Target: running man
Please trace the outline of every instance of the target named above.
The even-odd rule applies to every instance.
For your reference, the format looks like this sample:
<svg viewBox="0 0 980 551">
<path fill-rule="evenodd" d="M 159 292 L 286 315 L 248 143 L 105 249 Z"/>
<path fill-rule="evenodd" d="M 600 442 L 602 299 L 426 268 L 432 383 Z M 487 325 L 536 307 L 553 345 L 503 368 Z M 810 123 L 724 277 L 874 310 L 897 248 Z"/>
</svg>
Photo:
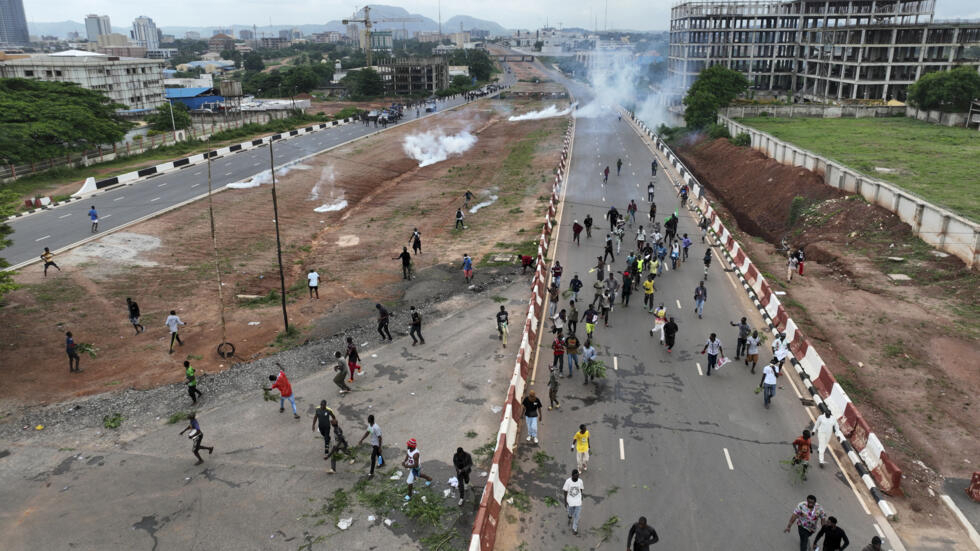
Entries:
<svg viewBox="0 0 980 551">
<path fill-rule="evenodd" d="M 145 330 L 144 326 L 140 324 L 140 309 L 137 303 L 128 297 L 126 299 L 130 323 L 133 325 L 137 335 Z"/>
<path fill-rule="evenodd" d="M 707 299 L 708 293 L 703 281 L 701 281 L 694 291 L 695 310 L 700 320 L 702 317 L 704 304 Z"/>
<path fill-rule="evenodd" d="M 413 346 L 419 343 L 419 342 L 424 345 L 425 341 L 421 333 L 422 316 L 414 306 L 410 307 L 411 316 L 410 335 L 413 340 Z"/>
<path fill-rule="evenodd" d="M 780 368 L 775 357 L 772 361 L 763 368 L 763 374 L 759 384 L 763 391 L 764 407 L 768 410 L 775 393 L 778 382 L 778 378 Z"/>
<path fill-rule="evenodd" d="M 176 314 L 175 310 L 171 310 L 169 315 L 166 319 L 164 324 L 168 327 L 170 334 L 170 346 L 169 353 L 172 354 L 175 340 L 180 346 L 184 345 L 178 334 L 179 326 L 186 325 Z"/>
<path fill-rule="evenodd" d="M 77 352 L 77 347 L 75 341 L 74 343 L 72 332 L 66 332 L 66 351 L 69 361 L 69 372 L 80 372 L 81 370 L 79 366 L 80 358 Z"/>
<path fill-rule="evenodd" d="M 346 339 L 347 345 L 346 356 L 350 377 L 348 382 L 353 382 L 355 369 L 359 372 L 362 372 L 362 367 L 357 363 L 360 359 L 356 345 L 353 341 L 353 337 L 347 337 Z"/>
<path fill-rule="evenodd" d="M 654 197 L 655 193 L 655 189 L 654 182 L 650 181 L 647 187 L 647 194 L 649 203 L 653 204 Z M 651 207 L 653 210 L 651 215 L 651 219 L 655 217 L 655 211 L 655 207 Z M 654 171 L 655 173 L 655 168 Z"/>
<path fill-rule="evenodd" d="M 202 394 L 197 387 L 197 377 L 195 368 L 189 363 L 191 362 L 184 360 L 183 365 L 185 372 L 185 383 L 187 387 L 189 396 L 192 400 L 192 405 L 196 404 L 197 397 L 202 396 Z"/>
<path fill-rule="evenodd" d="M 462 506 L 464 502 L 465 490 L 465 485 L 470 483 L 470 475 L 473 465 L 472 456 L 461 447 L 458 447 L 452 461 L 456 472 L 456 476 L 458 484 L 458 497 L 459 495 L 458 505 Z"/>
<path fill-rule="evenodd" d="M 413 233 L 410 239 L 414 254 L 421 254 L 422 250 L 421 237 L 420 232 L 417 228 L 413 228 Z"/>
<path fill-rule="evenodd" d="M 609 166 L 606 166 L 603 172 L 603 183 L 607 183 L 610 170 Z"/>
<path fill-rule="evenodd" d="M 710 377 L 712 369 L 716 367 L 718 358 L 723 355 L 723 350 L 721 341 L 717 338 L 715 333 L 711 333 L 702 351 L 702 354 L 707 353 L 707 369 L 706 374 Z"/>
<path fill-rule="evenodd" d="M 591 238 L 591 231 L 593 224 L 593 220 L 590 214 L 587 214 L 584 220 L 584 224 L 586 232 L 587 238 Z"/>
<path fill-rule="evenodd" d="M 496 320 L 499 338 L 502 342 L 504 348 L 506 348 L 507 337 L 508 333 L 508 321 L 509 317 L 504 305 L 501 305 L 499 310 L 496 315 Z"/>
<path fill-rule="evenodd" d="M 468 254 L 464 253 L 463 257 L 462 266 L 465 281 L 468 283 L 472 281 L 473 275 L 472 259 Z"/>
<path fill-rule="evenodd" d="M 627 539 L 627 551 L 649 551 L 650 545 L 657 543 L 659 538 L 656 532 L 652 527 L 648 525 L 646 517 L 640 516 L 637 523 L 632 525 L 629 531 Z"/>
<path fill-rule="evenodd" d="M 571 450 L 576 452 L 576 460 L 578 469 L 584 472 L 588 467 L 589 456 L 591 448 L 590 445 L 590 433 L 587 429 L 585 424 L 580 424 L 578 432 L 573 436 L 573 440 L 571 444 Z"/>
<path fill-rule="evenodd" d="M 338 420 L 335 415 L 331 418 L 330 422 L 333 432 L 335 443 L 328 454 L 331 462 L 331 467 L 327 474 L 336 474 L 336 462 L 337 454 L 342 451 L 346 453 L 349 449 L 348 443 L 345 438 L 342 430 L 339 425 Z"/>
<path fill-rule="evenodd" d="M 457 209 L 455 217 L 455 225 L 454 229 L 465 229 L 464 220 L 464 215 L 461 209 Z"/>
<path fill-rule="evenodd" d="M 689 238 L 687 233 L 683 233 L 683 238 L 681 242 L 682 250 L 682 262 L 686 262 L 689 254 L 689 249 L 693 242 Z"/>
<path fill-rule="evenodd" d="M 384 459 L 382 453 L 383 438 L 381 429 L 379 425 L 375 423 L 375 419 L 374 415 L 369 415 L 367 419 L 368 425 L 367 430 L 358 442 L 358 446 L 365 440 L 363 439 L 370 437 L 370 443 L 372 447 L 370 462 L 370 466 L 369 477 L 373 477 L 376 466 L 381 467 L 384 463 Z"/>
<path fill-rule="evenodd" d="M 189 425 L 178 434 L 182 435 L 190 430 L 189 437 L 192 441 L 192 452 L 198 460 L 194 465 L 198 465 L 205 462 L 198 452 L 202 449 L 207 449 L 210 456 L 215 448 L 202 445 L 203 437 L 203 432 L 201 431 L 199 423 L 196 418 L 196 414 L 192 412 L 188 414 L 188 419 Z"/>
<path fill-rule="evenodd" d="M 805 501 L 798 504 L 792 513 L 784 532 L 788 534 L 793 524 L 796 523 L 799 537 L 799 547 L 800 551 L 806 551 L 809 547 L 809 539 L 817 529 L 817 524 L 823 525 L 825 521 L 826 517 L 823 507 L 817 504 L 817 498 L 812 494 L 807 496 Z"/>
<path fill-rule="evenodd" d="M 324 460 L 326 460 L 331 456 L 330 448 L 331 438 L 330 434 L 331 426 L 331 420 L 336 419 L 336 416 L 333 410 L 327 406 L 326 400 L 322 400 L 314 413 L 314 417 L 311 429 L 314 433 L 318 429 L 324 441 Z"/>
<path fill-rule="evenodd" d="M 558 399 L 558 392 L 560 385 L 559 379 L 560 375 L 553 366 L 549 368 L 549 378 L 548 382 L 549 394 L 549 403 L 548 410 L 550 411 L 554 408 L 560 408 L 560 403 Z"/>
<path fill-rule="evenodd" d="M 91 233 L 96 233 L 98 230 L 98 214 L 94 205 L 90 209 L 88 213 L 91 223 Z"/>
<path fill-rule="evenodd" d="M 744 362 L 747 366 L 751 361 L 751 373 L 755 374 L 755 369 L 758 361 L 760 338 L 757 330 L 754 330 L 750 336 L 746 340 L 746 345 L 747 349 Z"/>
<path fill-rule="evenodd" d="M 802 472 L 801 476 L 802 480 L 806 480 L 812 446 L 810 440 L 811 435 L 810 431 L 806 429 L 802 431 L 802 435 L 793 441 L 792 445 L 794 449 L 793 465 L 800 464 Z"/>
<path fill-rule="evenodd" d="M 411 266 L 412 264 L 412 256 L 408 251 L 407 247 L 403 247 L 403 251 L 392 259 L 400 259 L 402 263 L 403 275 L 403 279 L 410 280 L 412 276 Z"/>
<path fill-rule="evenodd" d="M 344 360 L 343 355 L 340 351 L 335 351 L 335 363 L 334 368 L 335 374 L 333 380 L 334 384 L 338 386 L 341 394 L 347 393 L 351 390 L 344 380 L 346 375 L 347 367 L 347 362 Z"/>
<path fill-rule="evenodd" d="M 580 246 L 580 235 L 584 227 L 575 219 L 572 226 L 573 236 L 573 240 L 577 246 Z"/>
<path fill-rule="evenodd" d="M 315 296 L 317 300 L 319 299 L 318 290 L 318 284 L 320 276 L 315 269 L 311 268 L 308 273 L 307 278 L 308 280 L 309 294 L 311 301 Z"/>
<path fill-rule="evenodd" d="M 298 414 L 292 389 L 282 367 L 279 366 L 280 369 L 278 375 L 270 375 L 269 380 L 274 383 L 272 386 L 264 389 L 266 391 L 271 391 L 276 388 L 280 393 L 280 413 L 285 412 L 284 404 L 287 399 L 291 404 L 295 420 L 301 419 Z"/>
<path fill-rule="evenodd" d="M 813 432 L 817 437 L 819 467 L 823 468 L 825 464 L 824 458 L 826 450 L 835 431 L 837 424 L 833 418 L 829 409 L 824 409 L 823 415 L 819 416 L 814 423 Z"/>
<path fill-rule="evenodd" d="M 407 449 L 406 457 L 402 464 L 405 467 L 409 469 L 407 480 L 407 494 L 404 499 L 408 502 L 413 495 L 413 488 L 415 480 L 422 477 L 426 482 L 426 486 L 431 485 L 432 481 L 431 477 L 421 472 L 421 459 L 416 440 L 413 437 L 406 442 Z"/>
<path fill-rule="evenodd" d="M 522 401 L 522 416 L 524 417 L 528 433 L 525 440 L 529 441 L 534 440 L 534 443 L 538 443 L 537 432 L 538 426 L 541 416 L 541 412 L 543 405 L 536 395 L 534 390 L 530 390 L 528 394 Z"/>
<path fill-rule="evenodd" d="M 48 247 L 45 247 L 43 253 L 40 257 L 44 262 L 43 271 L 44 269 L 44 277 L 46 277 L 48 268 L 52 266 L 56 268 L 60 272 L 61 270 L 53 260 L 54 255 L 50 251 Z"/>
<path fill-rule="evenodd" d="M 747 355 L 747 340 L 751 331 L 751 327 L 748 325 L 746 317 L 742 317 L 739 323 L 730 322 L 730 325 L 734 327 L 738 327 L 738 334 L 735 360 L 739 360 L 741 355 Z"/>
<path fill-rule="evenodd" d="M 676 335 L 679 329 L 678 326 L 673 317 L 669 317 L 667 322 L 664 326 L 662 331 L 664 338 L 664 342 L 668 353 L 671 353 L 675 343 Z"/>
<path fill-rule="evenodd" d="M 389 341 L 393 340 L 389 329 L 390 313 L 386 308 L 379 303 L 376 303 L 376 308 L 378 311 L 378 323 L 377 330 L 384 342 L 386 337 Z"/>
</svg>

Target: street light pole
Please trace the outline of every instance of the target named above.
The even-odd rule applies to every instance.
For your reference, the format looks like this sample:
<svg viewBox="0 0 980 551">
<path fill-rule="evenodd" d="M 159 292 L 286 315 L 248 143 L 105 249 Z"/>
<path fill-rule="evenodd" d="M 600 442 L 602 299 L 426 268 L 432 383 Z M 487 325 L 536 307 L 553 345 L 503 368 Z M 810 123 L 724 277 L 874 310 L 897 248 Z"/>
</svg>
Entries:
<svg viewBox="0 0 980 551">
<path fill-rule="evenodd" d="M 177 141 L 177 137 L 176 132 L 175 121 L 173 111 L 173 106 L 172 99 L 168 99 L 168 102 L 170 110 L 170 115 L 172 123 L 172 126 L 174 137 L 175 144 Z"/>
<path fill-rule="evenodd" d="M 289 326 L 286 304 L 286 292 L 282 259 L 280 231 L 279 227 L 277 197 L 277 191 L 275 177 L 275 169 L 273 149 L 273 141 L 270 137 L 269 147 L 270 155 L 270 170 L 272 186 L 272 194 L 274 214 L 274 220 L 276 232 L 276 239 L 278 263 L 281 288 L 281 306 L 283 315 L 285 332 L 288 334 Z"/>
</svg>

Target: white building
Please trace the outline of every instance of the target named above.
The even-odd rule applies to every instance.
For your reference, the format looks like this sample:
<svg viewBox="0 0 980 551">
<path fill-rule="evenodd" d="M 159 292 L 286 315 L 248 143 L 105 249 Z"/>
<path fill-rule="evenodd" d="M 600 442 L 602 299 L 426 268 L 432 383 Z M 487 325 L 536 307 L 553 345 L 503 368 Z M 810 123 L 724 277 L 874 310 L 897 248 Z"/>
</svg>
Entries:
<svg viewBox="0 0 980 551">
<path fill-rule="evenodd" d="M 74 82 L 88 89 L 99 90 L 115 102 L 126 105 L 130 109 L 152 109 L 164 102 L 163 81 L 162 76 L 163 62 L 158 60 L 109 56 L 97 53 L 75 50 L 69 50 L 49 55 L 37 55 L 0 61 L 0 78 L 24 78 L 60 82 Z"/>
<path fill-rule="evenodd" d="M 99 36 L 107 35 L 112 33 L 110 19 L 108 15 L 101 15 L 91 14 L 86 16 L 85 21 L 86 32 L 88 41 L 93 42 L 97 42 Z"/>
<path fill-rule="evenodd" d="M 152 50 L 159 49 L 160 45 L 159 33 L 152 19 L 146 16 L 140 16 L 135 19 L 133 23 L 133 29 L 131 32 L 131 36 L 134 42 L 138 45 L 144 47 L 148 50 Z"/>
</svg>

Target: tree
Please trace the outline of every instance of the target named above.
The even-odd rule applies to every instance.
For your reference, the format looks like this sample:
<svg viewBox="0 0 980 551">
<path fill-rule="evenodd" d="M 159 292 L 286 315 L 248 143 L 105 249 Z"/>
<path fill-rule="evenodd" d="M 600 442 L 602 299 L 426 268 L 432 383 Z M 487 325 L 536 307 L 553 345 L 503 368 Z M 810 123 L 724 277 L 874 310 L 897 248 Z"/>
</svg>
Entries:
<svg viewBox="0 0 980 551">
<path fill-rule="evenodd" d="M 472 84 L 471 77 L 464 75 L 455 75 L 452 79 L 450 85 L 451 88 L 462 89 L 468 89 Z"/>
<path fill-rule="evenodd" d="M 162 131 L 170 131 L 174 129 L 180 130 L 190 127 L 192 123 L 191 117 L 188 108 L 182 102 L 172 102 L 173 113 L 173 125 L 171 118 L 171 104 L 165 104 L 158 106 L 154 112 L 146 117 L 146 121 L 153 130 Z"/>
<path fill-rule="evenodd" d="M 908 99 L 914 106 L 927 110 L 937 109 L 950 112 L 964 112 L 969 111 L 971 101 L 980 97 L 980 76 L 974 68 L 966 66 L 962 66 L 949 71 L 935 72 L 929 73 L 923 76 L 909 88 Z"/>
<path fill-rule="evenodd" d="M 716 121 L 718 108 L 729 104 L 736 97 L 748 88 L 748 80 L 740 73 L 720 65 L 714 65 L 701 72 L 686 94 L 683 102 L 686 107 L 684 117 L 688 127 L 694 129 L 702 129 Z"/>
<path fill-rule="evenodd" d="M 283 71 L 282 86 L 285 92 L 289 94 L 300 93 L 307 93 L 311 91 L 316 87 L 319 80 L 317 75 L 310 66 L 303 66 L 301 67 L 294 67 Z"/>
<path fill-rule="evenodd" d="M 243 66 L 246 71 L 261 71 L 266 68 L 261 55 L 253 51 L 246 54 L 243 60 Z"/>
<path fill-rule="evenodd" d="M 379 96 L 384 94 L 384 83 L 379 73 L 372 69 L 367 68 L 349 73 L 345 78 L 351 91 L 356 95 L 361 96 Z"/>
<path fill-rule="evenodd" d="M 17 204 L 19 200 L 19 196 L 13 190 L 0 190 L 0 220 L 5 220 L 15 213 Z M 0 299 L 9 292 L 17 288 L 17 284 L 13 280 L 14 272 L 2 271 L 10 264 L 4 259 L 0 257 Z M 0 222 L 0 250 L 10 245 L 9 235 L 13 232 L 12 228 L 4 222 Z"/>
<path fill-rule="evenodd" d="M 99 91 L 85 89 L 75 83 L 61 82 L 47 82 L 25 79 L 9 78 L 0 80 L 0 161 L 15 164 L 38 161 L 54 157 L 62 157 L 69 152 L 89 150 L 98 145 L 120 141 L 131 124 L 118 116 L 117 111 L 127 107 L 114 103 Z"/>
</svg>

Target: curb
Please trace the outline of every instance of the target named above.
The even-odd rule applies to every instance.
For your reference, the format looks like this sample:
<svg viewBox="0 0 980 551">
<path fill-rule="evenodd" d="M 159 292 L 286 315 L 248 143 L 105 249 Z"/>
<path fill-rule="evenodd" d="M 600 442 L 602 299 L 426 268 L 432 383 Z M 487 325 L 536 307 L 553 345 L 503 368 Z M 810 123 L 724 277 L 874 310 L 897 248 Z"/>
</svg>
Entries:
<svg viewBox="0 0 980 551">
<path fill-rule="evenodd" d="M 571 119 L 568 123 L 552 189 L 550 203 L 539 240 L 535 273 L 525 322 L 509 387 L 507 391 L 503 412 L 492 462 L 475 518 L 468 551 L 492 551 L 494 547 L 501 508 L 510 476 L 512 460 L 516 449 L 519 420 L 514 417 L 519 410 L 535 352 L 546 292 L 545 286 L 549 272 L 545 267 L 545 258 L 549 251 L 556 215 L 562 199 L 560 195 L 566 183 L 575 119 Z"/>
<path fill-rule="evenodd" d="M 819 356 L 814 347 L 784 309 L 771 287 L 726 227 L 704 196 L 704 188 L 680 160 L 661 139 L 631 112 L 627 112 L 635 129 L 652 140 L 657 151 L 667 159 L 691 190 L 695 198 L 692 203 L 699 214 L 709 219 L 711 233 L 746 292 L 774 335 L 785 333 L 789 344 L 790 362 L 821 412 L 830 411 L 837 422 L 836 437 L 882 512 L 888 519 L 894 520 L 896 511 L 882 493 L 900 493 L 901 470 L 888 457 L 883 445 Z M 680 186 L 668 173 L 668 178 L 675 187 Z"/>
</svg>

